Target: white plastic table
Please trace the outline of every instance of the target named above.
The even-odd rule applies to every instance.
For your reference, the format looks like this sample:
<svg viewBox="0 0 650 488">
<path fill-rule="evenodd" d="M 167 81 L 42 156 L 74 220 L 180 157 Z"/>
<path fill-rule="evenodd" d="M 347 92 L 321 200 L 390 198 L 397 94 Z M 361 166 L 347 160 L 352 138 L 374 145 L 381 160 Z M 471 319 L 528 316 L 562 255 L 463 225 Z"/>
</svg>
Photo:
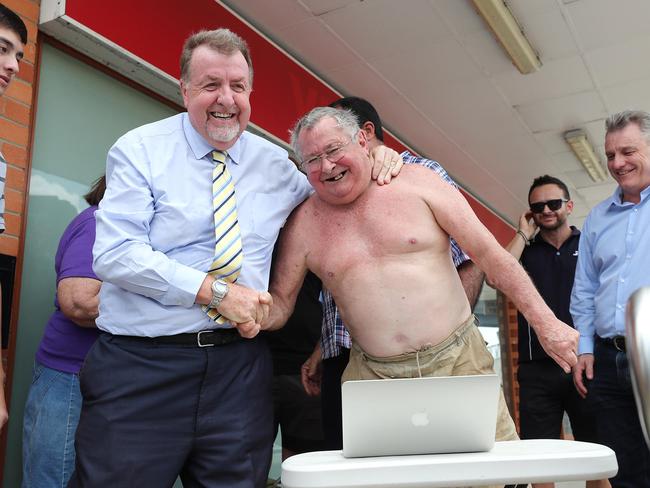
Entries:
<svg viewBox="0 0 650 488">
<path fill-rule="evenodd" d="M 282 488 L 423 488 L 477 486 L 493 484 L 505 484 L 602 479 L 614 476 L 619 468 L 613 450 L 598 444 L 561 440 L 524 440 L 521 441 L 497 442 L 490 452 L 404 456 L 393 456 L 362 458 L 344 458 L 341 451 L 328 451 L 314 452 L 293 456 L 282 464 Z"/>
</svg>

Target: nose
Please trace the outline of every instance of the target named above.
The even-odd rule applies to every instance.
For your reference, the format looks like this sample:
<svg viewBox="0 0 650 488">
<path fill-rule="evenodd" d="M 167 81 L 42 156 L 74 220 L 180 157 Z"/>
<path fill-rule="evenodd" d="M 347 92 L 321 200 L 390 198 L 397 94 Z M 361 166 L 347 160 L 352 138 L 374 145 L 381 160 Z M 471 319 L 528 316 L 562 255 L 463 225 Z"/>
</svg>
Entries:
<svg viewBox="0 0 650 488">
<path fill-rule="evenodd" d="M 217 99 L 217 103 L 224 107 L 229 108 L 234 105 L 234 98 L 232 90 L 229 86 L 223 86 L 219 91 Z"/>
<path fill-rule="evenodd" d="M 619 167 L 625 164 L 625 160 L 624 155 L 620 153 L 616 153 L 614 156 L 613 163 L 615 166 Z"/>
<path fill-rule="evenodd" d="M 14 75 L 18 73 L 19 71 L 19 62 L 13 55 L 9 55 L 4 58 L 2 64 L 4 69 Z"/>
<path fill-rule="evenodd" d="M 337 164 L 332 162 L 324 156 L 320 156 L 320 163 L 321 171 L 326 173 L 330 173 L 336 165 Z"/>
</svg>

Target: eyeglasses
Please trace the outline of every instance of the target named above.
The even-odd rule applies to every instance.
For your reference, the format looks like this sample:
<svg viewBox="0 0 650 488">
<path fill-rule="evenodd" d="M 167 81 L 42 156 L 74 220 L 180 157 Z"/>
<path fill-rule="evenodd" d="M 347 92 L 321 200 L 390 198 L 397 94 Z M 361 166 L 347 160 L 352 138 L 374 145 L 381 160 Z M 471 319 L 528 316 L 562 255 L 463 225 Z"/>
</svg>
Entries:
<svg viewBox="0 0 650 488">
<path fill-rule="evenodd" d="M 568 202 L 568 199 L 552 199 L 552 200 L 537 202 L 530 204 L 530 210 L 534 213 L 538 214 L 543 212 L 547 205 L 550 211 L 556 211 L 561 208 L 563 203 Z"/>
<path fill-rule="evenodd" d="M 315 171 L 321 167 L 323 158 L 333 163 L 336 163 L 344 156 L 345 152 L 344 148 L 352 142 L 352 138 L 344 144 L 331 148 L 326 151 L 307 160 L 300 162 L 299 167 L 300 170 L 305 173 L 310 173 Z"/>
</svg>

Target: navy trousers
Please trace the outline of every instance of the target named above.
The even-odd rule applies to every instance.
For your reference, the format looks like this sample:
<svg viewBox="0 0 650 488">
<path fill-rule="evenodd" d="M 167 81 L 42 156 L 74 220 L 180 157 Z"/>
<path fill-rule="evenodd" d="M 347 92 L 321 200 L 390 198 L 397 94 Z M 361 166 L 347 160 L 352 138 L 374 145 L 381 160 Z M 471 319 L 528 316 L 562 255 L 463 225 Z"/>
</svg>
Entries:
<svg viewBox="0 0 650 488">
<path fill-rule="evenodd" d="M 272 432 L 271 364 L 269 351 L 263 339 L 243 340 L 225 345 L 210 347 L 150 344 L 103 333 L 89 353 L 80 375 L 83 404 L 76 436 L 76 466 L 69 487 L 171 487 L 179 474 L 185 488 L 199 487 L 260 488 L 265 486 L 271 460 Z"/>
<path fill-rule="evenodd" d="M 644 438 L 634 397 L 628 361 L 626 354 L 616 350 L 613 346 L 596 341 L 594 353 L 594 378 L 588 386 L 589 393 L 588 400 L 592 405 L 596 420 L 598 441 L 615 451 L 619 467 L 618 474 L 610 480 L 612 488 L 650 488 L 650 452 Z"/>
</svg>

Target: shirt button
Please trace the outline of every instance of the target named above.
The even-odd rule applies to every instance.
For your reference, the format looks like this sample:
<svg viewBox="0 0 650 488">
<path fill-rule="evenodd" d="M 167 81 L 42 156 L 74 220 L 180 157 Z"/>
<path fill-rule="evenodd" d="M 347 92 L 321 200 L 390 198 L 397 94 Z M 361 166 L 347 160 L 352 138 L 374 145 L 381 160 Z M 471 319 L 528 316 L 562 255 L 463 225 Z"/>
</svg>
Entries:
<svg viewBox="0 0 650 488">
<path fill-rule="evenodd" d="M 626 255 L 626 259 L 629 259 L 627 260 L 631 259 L 631 255 L 627 254 L 629 255 Z"/>
<path fill-rule="evenodd" d="M 624 284 L 625 280 L 624 278 L 620 278 L 619 280 L 622 284 L 623 282 Z"/>
<path fill-rule="evenodd" d="M 556 253 L 557 256 L 560 256 L 560 252 L 558 250 Z"/>
<path fill-rule="evenodd" d="M 621 308 L 622 310 L 622 305 L 618 304 L 617 303 L 616 308 L 620 310 Z"/>
</svg>

